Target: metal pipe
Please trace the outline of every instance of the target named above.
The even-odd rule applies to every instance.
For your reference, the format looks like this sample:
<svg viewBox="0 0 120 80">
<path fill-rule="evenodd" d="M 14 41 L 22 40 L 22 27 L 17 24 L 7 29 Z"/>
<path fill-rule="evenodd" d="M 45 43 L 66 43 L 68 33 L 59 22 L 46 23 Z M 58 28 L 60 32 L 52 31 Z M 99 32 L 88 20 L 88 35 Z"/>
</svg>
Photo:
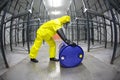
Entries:
<svg viewBox="0 0 120 80">
<path fill-rule="evenodd" d="M 11 17 L 10 29 L 10 37 L 9 35 L 10 41 L 10 46 L 11 52 L 13 50 L 12 45 L 12 38 L 13 40 L 12 35 L 12 27 L 13 19 Z"/>
<path fill-rule="evenodd" d="M 85 33 L 84 36 L 84 42 L 86 42 L 87 38 L 87 30 L 86 25 L 86 21 L 84 21 L 84 25 L 85 23 L 84 28 Z M 83 7 L 81 7 L 83 17 L 85 18 L 85 13 L 83 11 Z"/>
<path fill-rule="evenodd" d="M 13 16 L 7 19 L 6 22 L 3 23 L 6 23 L 10 21 L 12 20 L 10 19 L 14 19 L 28 14 L 30 12 L 27 11 L 22 13 L 21 13 Z"/>
<path fill-rule="evenodd" d="M 3 15 L 1 21 L 1 25 L 0 29 L 1 27 L 0 32 L 0 38 L 1 42 L 0 40 L 1 45 L 0 46 L 1 46 L 1 50 L 4 61 L 6 68 L 10 68 L 9 67 L 6 57 L 4 49 L 3 40 L 3 25 L 6 13 L 7 7 L 6 5 L 4 12 L 3 11 Z"/>
<path fill-rule="evenodd" d="M 84 11 L 85 12 L 86 11 L 86 7 L 85 2 L 86 1 L 82 0 Z"/>
<path fill-rule="evenodd" d="M 97 22 L 97 41 L 99 41 L 99 30 L 98 32 L 99 28 L 98 29 L 99 24 Z M 96 4 L 94 4 L 95 6 L 95 10 L 98 11 L 97 8 Z M 97 19 L 97 15 L 95 18 L 96 18 L 96 22 L 98 18 Z M 98 20 L 98 22 L 99 22 L 99 21 Z M 94 26 L 95 26 L 95 25 L 94 24 Z"/>
<path fill-rule="evenodd" d="M 110 21 L 110 26 L 111 24 L 110 28 L 111 26 L 111 46 L 113 46 L 113 30 L 112 21 Z"/>
<path fill-rule="evenodd" d="M 33 3 L 34 5 L 34 0 L 32 0 L 32 2 L 29 10 L 27 10 L 31 13 L 32 13 Z"/>
<path fill-rule="evenodd" d="M 19 26 L 18 24 L 17 35 L 17 41 L 19 45 Z M 21 6 L 20 6 L 18 10 L 18 14 L 19 13 Z M 18 23 L 20 21 L 20 17 L 18 17 Z"/>
<path fill-rule="evenodd" d="M 13 18 L 11 18 L 10 29 L 10 38 L 9 36 L 10 40 L 10 46 L 11 52 L 13 50 L 12 46 L 13 40 L 13 34 L 12 36 L 13 32 L 12 28 L 13 26 L 12 27 L 13 22 Z M 19 0 L 17 0 L 14 8 L 14 13 L 15 11 L 15 10 Z M 13 15 L 14 17 L 14 14 Z"/>
<path fill-rule="evenodd" d="M 79 37 L 78 32 L 78 19 L 77 22 L 77 46 L 78 44 L 78 40 L 79 38 L 78 35 Z"/>
<path fill-rule="evenodd" d="M 110 26 L 110 24 L 98 21 L 90 19 L 89 22 L 92 22 L 100 24 L 106 24 L 106 26 Z M 79 21 L 87 21 L 87 19 L 83 18 L 78 18 Z M 84 23 L 80 24 L 83 25 L 84 25 Z M 120 23 L 115 23 L 118 24 Z"/>
<path fill-rule="evenodd" d="M 100 37 L 100 45 L 101 43 L 102 38 L 102 34 L 101 30 L 102 32 L 101 23 L 100 26 L 100 35 L 99 33 Z"/>
<path fill-rule="evenodd" d="M 26 39 L 27 43 L 28 53 L 30 52 L 30 48 L 29 41 L 29 26 L 30 22 L 29 24 L 30 17 L 30 14 L 28 14 L 28 16 L 27 20 L 28 20 L 27 24 L 26 35 Z"/>
<path fill-rule="evenodd" d="M 4 45 L 6 48 L 6 40 L 5 36 L 6 32 L 5 33 L 6 27 L 5 25 L 4 30 Z M 12 5 L 13 0 L 11 1 L 12 0 L 7 1 L 10 3 L 6 11 L 10 10 L 10 6 Z M 4 20 L 3 24 L 6 25 L 6 24 Z"/>
<path fill-rule="evenodd" d="M 92 45 L 94 45 L 94 26 L 92 21 L 91 23 L 91 37 Z"/>
<path fill-rule="evenodd" d="M 75 40 L 74 39 L 74 30 L 72 29 L 74 29 L 72 25 L 71 26 L 71 31 L 72 37 L 71 41 Z"/>
<path fill-rule="evenodd" d="M 25 26 L 25 23 L 21 24 L 23 25 L 22 28 L 23 28 L 22 33 L 22 40 L 23 46 L 24 48 L 25 40 L 25 34 L 24 36 L 25 32 L 25 28 L 24 30 Z M 25 20 L 25 16 L 24 15 L 23 22 Z"/>
<path fill-rule="evenodd" d="M 113 54 L 111 60 L 111 62 L 109 63 L 113 64 L 116 54 L 117 46 L 117 28 L 115 20 L 116 22 L 116 18 L 115 18 L 113 10 L 111 5 L 110 4 L 109 0 L 105 0 L 106 2 L 109 6 L 112 17 L 113 21 L 112 19 L 114 27 L 113 30 L 114 28 L 114 41 Z"/>
<path fill-rule="evenodd" d="M 120 25 L 119 27 L 119 45 L 120 43 Z"/>
<path fill-rule="evenodd" d="M 88 28 L 89 28 L 88 34 L 89 33 L 89 37 L 88 37 L 89 39 L 88 39 L 89 41 L 88 41 L 88 50 L 90 50 L 90 42 L 92 40 L 92 44 L 94 44 L 94 41 L 91 38 L 93 38 L 94 35 L 93 32 L 92 32 L 93 30 L 91 31 L 91 27 L 93 27 L 93 22 L 92 21 L 90 22 L 91 23 L 91 27 L 89 26 Z M 90 18 L 92 20 L 92 17 L 91 14 L 88 14 L 88 18 L 87 19 Z M 90 9 L 90 6 L 88 1 L 86 1 L 87 3 L 86 3 L 88 5 L 88 7 Z M 90 21 L 88 20 L 88 22 Z M 89 25 L 90 25 L 90 24 Z"/>
<path fill-rule="evenodd" d="M 16 39 L 17 30 L 15 26 L 15 46 L 17 46 L 17 39 Z M 11 28 L 14 29 L 14 28 Z M 17 26 L 17 25 L 16 25 Z"/>
<path fill-rule="evenodd" d="M 90 49 L 90 32 L 89 19 L 89 15 L 90 14 L 86 13 L 87 17 L 87 36 L 88 44 L 88 48 L 87 50 L 89 53 Z"/>
<path fill-rule="evenodd" d="M 100 28 L 98 26 L 100 26 L 100 24 L 97 24 L 97 35 L 97 39 L 99 42 L 99 37 L 100 31 L 99 30 Z"/>
<path fill-rule="evenodd" d="M 106 23 L 105 18 L 103 18 L 104 24 L 105 22 L 104 27 L 104 32 L 105 44 L 105 49 L 107 46 L 107 34 Z"/>
</svg>

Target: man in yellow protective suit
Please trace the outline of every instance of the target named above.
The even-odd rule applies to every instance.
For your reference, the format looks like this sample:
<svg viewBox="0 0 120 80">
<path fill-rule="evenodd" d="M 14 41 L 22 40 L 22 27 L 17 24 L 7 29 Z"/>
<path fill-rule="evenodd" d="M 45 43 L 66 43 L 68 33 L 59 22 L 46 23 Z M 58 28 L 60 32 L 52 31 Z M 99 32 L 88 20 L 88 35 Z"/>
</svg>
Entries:
<svg viewBox="0 0 120 80">
<path fill-rule="evenodd" d="M 47 42 L 50 47 L 49 51 L 50 57 L 50 61 L 58 61 L 60 60 L 55 58 L 56 56 L 56 46 L 55 42 L 52 37 L 57 33 L 58 33 L 58 34 L 62 39 L 62 40 L 68 44 L 69 45 L 74 45 L 72 46 L 77 45 L 75 43 L 70 41 L 71 40 L 67 40 L 66 36 L 65 36 L 63 31 L 62 28 L 63 25 L 70 22 L 70 16 L 66 15 L 64 16 L 63 16 L 59 18 L 52 20 L 48 21 L 41 25 L 37 31 L 37 35 L 33 45 L 30 50 L 30 55 L 29 53 L 30 59 L 31 61 L 37 63 L 38 61 L 36 58 L 38 54 L 38 51 L 41 46 L 43 40 Z"/>
</svg>

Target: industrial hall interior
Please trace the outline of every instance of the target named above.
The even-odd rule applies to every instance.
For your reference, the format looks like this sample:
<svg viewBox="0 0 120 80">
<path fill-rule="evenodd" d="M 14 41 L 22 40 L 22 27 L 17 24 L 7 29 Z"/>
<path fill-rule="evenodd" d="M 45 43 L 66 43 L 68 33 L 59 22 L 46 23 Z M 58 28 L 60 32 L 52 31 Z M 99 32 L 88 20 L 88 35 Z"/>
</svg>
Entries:
<svg viewBox="0 0 120 80">
<path fill-rule="evenodd" d="M 0 0 L 0 80 L 120 80 L 120 0 Z"/>
</svg>

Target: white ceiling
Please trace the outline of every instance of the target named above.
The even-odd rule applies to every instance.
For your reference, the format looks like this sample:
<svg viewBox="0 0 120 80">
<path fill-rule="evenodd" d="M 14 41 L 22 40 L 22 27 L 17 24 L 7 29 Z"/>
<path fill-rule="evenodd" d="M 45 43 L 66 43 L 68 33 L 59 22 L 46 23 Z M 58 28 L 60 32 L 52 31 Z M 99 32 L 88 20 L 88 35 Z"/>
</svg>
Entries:
<svg viewBox="0 0 120 80">
<path fill-rule="evenodd" d="M 51 18 L 56 18 L 61 16 L 67 14 L 67 10 L 68 10 L 70 5 L 72 1 L 73 0 L 43 0 L 44 5 L 45 3 L 46 10 L 47 10 L 50 17 Z"/>
<path fill-rule="evenodd" d="M 63 15 L 67 14 L 74 18 L 77 16 L 82 16 L 83 9 L 82 11 L 82 9 L 83 5 L 82 0 L 19 0 L 18 4 L 15 11 L 14 12 L 14 7 L 17 1 L 18 0 L 13 0 L 12 7 L 11 5 L 10 12 L 16 14 L 20 13 L 24 13 L 27 10 L 32 9 L 33 14 L 36 18 L 38 17 L 44 20 L 44 19 L 49 20 L 51 17 L 51 19 L 59 17 Z M 83 1 L 88 1 L 89 5 L 90 5 L 91 9 L 96 10 L 94 4 L 96 4 L 97 10 L 97 12 L 101 13 L 102 12 L 99 5 L 97 1 L 99 1 L 97 0 L 85 0 Z M 103 3 L 103 0 L 99 0 L 100 1 L 101 4 L 104 11 L 105 11 L 106 8 L 105 7 Z M 20 7 L 21 7 L 20 10 L 20 12 L 18 12 L 19 8 Z M 33 1 L 33 6 L 31 5 L 32 3 Z M 56 14 L 53 13 L 57 12 L 56 13 Z M 28 3 L 28 7 L 27 5 Z"/>
<path fill-rule="evenodd" d="M 34 0 L 34 2 L 33 6 L 36 11 L 39 12 L 40 9 L 40 16 L 46 15 L 45 14 L 44 10 L 45 11 L 47 11 L 47 13 L 51 19 L 59 17 L 63 15 L 67 14 L 68 8 L 69 10 L 70 5 L 72 2 L 72 0 Z M 45 5 L 45 9 L 44 7 Z"/>
</svg>

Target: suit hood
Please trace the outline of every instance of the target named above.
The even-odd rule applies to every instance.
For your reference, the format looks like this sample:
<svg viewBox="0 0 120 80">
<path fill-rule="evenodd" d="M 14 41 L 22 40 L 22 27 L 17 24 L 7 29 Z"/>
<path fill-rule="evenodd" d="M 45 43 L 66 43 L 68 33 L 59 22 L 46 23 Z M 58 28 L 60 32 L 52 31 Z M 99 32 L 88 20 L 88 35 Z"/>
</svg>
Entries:
<svg viewBox="0 0 120 80">
<path fill-rule="evenodd" d="M 57 19 L 62 23 L 63 24 L 64 24 L 68 22 L 70 22 L 70 16 L 66 15 L 67 16 L 63 16 Z"/>
</svg>

